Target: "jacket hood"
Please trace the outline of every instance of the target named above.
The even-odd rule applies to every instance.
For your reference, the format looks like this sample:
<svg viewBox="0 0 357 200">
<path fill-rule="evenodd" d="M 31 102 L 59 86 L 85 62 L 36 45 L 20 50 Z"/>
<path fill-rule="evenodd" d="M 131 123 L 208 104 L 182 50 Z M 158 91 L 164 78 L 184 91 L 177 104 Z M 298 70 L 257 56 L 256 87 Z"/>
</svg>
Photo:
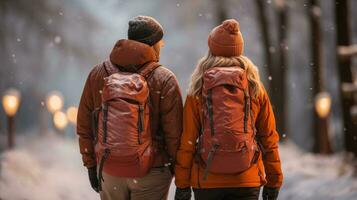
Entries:
<svg viewBox="0 0 357 200">
<path fill-rule="evenodd" d="M 156 54 L 155 50 L 150 46 L 146 44 L 132 40 L 129 40 L 123 39 L 118 41 L 117 41 L 110 55 L 110 60 L 113 64 L 125 69 L 129 71 L 133 70 L 137 70 L 144 64 L 150 62 L 158 62 L 158 57 Z"/>
</svg>

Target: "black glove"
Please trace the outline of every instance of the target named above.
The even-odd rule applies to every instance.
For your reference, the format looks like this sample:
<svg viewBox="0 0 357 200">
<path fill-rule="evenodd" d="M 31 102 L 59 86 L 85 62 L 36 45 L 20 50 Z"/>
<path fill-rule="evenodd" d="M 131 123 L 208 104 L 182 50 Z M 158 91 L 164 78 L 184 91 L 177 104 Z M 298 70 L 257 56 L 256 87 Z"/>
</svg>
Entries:
<svg viewBox="0 0 357 200">
<path fill-rule="evenodd" d="M 99 191 L 99 184 L 97 175 L 97 171 L 96 166 L 94 167 L 88 168 L 88 174 L 90 183 L 92 188 L 98 193 Z"/>
<path fill-rule="evenodd" d="M 275 188 L 265 187 L 264 186 L 263 191 L 262 197 L 263 195 L 263 200 L 277 200 L 279 192 L 279 188 Z"/>
<path fill-rule="evenodd" d="M 185 188 L 176 188 L 175 196 L 175 200 L 190 200 L 191 198 L 191 188 L 189 187 Z"/>
</svg>

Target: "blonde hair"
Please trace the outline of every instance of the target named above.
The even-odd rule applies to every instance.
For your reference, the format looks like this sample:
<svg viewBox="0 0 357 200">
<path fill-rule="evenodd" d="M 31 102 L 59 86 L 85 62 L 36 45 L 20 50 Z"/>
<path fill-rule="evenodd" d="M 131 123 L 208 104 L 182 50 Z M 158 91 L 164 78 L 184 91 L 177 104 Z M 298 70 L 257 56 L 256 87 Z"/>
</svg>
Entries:
<svg viewBox="0 0 357 200">
<path fill-rule="evenodd" d="M 244 65 L 249 83 L 250 91 L 252 96 L 255 97 L 261 92 L 261 83 L 258 69 L 253 63 L 250 59 L 244 56 L 234 57 L 228 57 L 214 56 L 209 50 L 208 53 L 198 61 L 198 63 L 191 77 L 191 80 L 189 84 L 188 94 L 193 96 L 197 96 L 201 95 L 202 88 L 203 84 L 203 76 L 205 71 L 213 67 L 223 67 L 238 66 L 243 67 L 240 63 L 240 58 L 244 63 Z"/>
</svg>

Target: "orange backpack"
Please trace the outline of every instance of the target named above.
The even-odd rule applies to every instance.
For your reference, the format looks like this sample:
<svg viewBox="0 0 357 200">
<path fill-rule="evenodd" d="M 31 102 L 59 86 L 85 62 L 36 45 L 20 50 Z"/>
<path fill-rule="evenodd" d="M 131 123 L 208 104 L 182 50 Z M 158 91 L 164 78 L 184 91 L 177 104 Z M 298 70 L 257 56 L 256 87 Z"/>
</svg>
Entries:
<svg viewBox="0 0 357 200">
<path fill-rule="evenodd" d="M 102 93 L 102 107 L 98 109 L 93 113 L 94 119 L 93 119 L 95 127 L 92 128 L 97 136 L 95 148 L 96 156 L 99 169 L 98 176 L 101 181 L 103 171 L 113 176 L 122 177 L 141 177 L 146 175 L 152 165 L 154 148 L 153 147 L 150 123 L 150 109 L 149 101 L 150 97 L 149 92 L 149 88 L 146 79 L 149 74 L 155 69 L 160 66 L 158 63 L 152 62 L 142 67 L 139 72 L 135 73 L 129 72 L 120 72 L 114 73 L 105 78 Z"/>
<path fill-rule="evenodd" d="M 249 91 L 249 85 L 243 61 L 240 61 L 243 68 L 238 66 L 230 67 L 214 67 L 208 70 L 204 73 L 202 94 L 203 106 L 203 127 L 199 141 L 198 152 L 205 165 L 204 180 L 208 177 L 208 172 L 217 173 L 232 174 L 241 172 L 247 170 L 252 164 L 256 162 L 259 151 L 255 138 L 255 127 L 251 110 L 251 99 Z"/>
</svg>

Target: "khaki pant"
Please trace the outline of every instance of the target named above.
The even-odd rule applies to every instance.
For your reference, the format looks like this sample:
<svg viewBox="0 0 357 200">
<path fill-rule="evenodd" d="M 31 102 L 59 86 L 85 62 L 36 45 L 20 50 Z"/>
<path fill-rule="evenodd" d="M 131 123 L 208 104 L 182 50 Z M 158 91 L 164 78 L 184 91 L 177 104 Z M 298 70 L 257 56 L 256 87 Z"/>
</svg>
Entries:
<svg viewBox="0 0 357 200">
<path fill-rule="evenodd" d="M 100 192 L 100 196 L 102 200 L 166 200 L 168 195 L 169 188 L 172 180 L 172 176 L 170 171 L 166 166 L 161 168 L 152 168 L 148 174 L 144 177 L 140 178 L 126 178 L 114 177 L 107 174 L 103 172 L 102 191 Z"/>
</svg>

